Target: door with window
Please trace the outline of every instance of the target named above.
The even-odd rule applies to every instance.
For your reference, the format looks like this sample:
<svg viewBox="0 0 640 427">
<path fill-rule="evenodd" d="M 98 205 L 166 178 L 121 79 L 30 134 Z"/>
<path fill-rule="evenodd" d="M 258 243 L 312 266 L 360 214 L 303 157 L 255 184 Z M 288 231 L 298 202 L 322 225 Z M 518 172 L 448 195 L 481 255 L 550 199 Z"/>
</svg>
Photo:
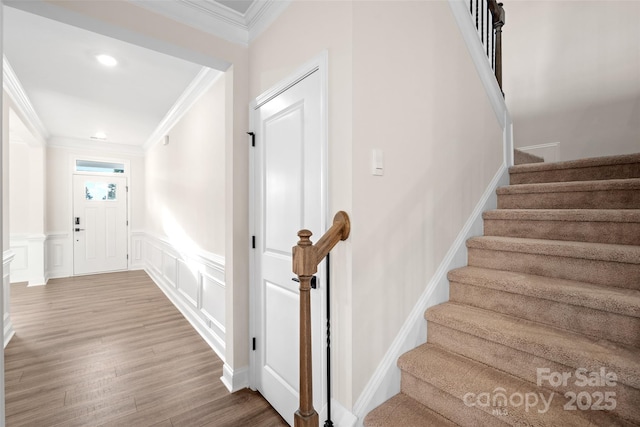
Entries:
<svg viewBox="0 0 640 427">
<path fill-rule="evenodd" d="M 128 266 L 127 211 L 127 182 L 125 177 L 115 176 L 103 176 L 78 174 L 73 176 L 73 213 L 72 224 L 74 263 L 74 274 L 77 275 L 126 270 Z"/>
</svg>

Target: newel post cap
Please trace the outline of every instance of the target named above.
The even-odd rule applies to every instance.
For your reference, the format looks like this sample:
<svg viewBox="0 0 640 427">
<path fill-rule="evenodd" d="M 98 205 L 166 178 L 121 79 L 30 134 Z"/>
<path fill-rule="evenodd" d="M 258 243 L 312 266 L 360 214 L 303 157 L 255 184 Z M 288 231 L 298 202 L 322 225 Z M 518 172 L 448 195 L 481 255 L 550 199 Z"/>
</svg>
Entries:
<svg viewBox="0 0 640 427">
<path fill-rule="evenodd" d="M 314 275 L 317 271 L 316 254 L 316 249 L 312 244 L 310 239 L 312 232 L 308 230 L 304 229 L 297 232 L 300 239 L 297 244 L 292 250 L 293 256 L 293 272 L 301 277 Z"/>
</svg>

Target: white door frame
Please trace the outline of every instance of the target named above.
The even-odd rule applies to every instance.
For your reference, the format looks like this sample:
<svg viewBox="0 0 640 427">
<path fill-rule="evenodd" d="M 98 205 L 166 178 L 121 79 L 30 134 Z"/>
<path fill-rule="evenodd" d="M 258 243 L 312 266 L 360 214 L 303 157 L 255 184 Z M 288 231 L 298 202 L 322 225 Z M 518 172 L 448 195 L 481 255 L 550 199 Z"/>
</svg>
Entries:
<svg viewBox="0 0 640 427">
<path fill-rule="evenodd" d="M 323 51 L 317 56 L 300 67 L 289 76 L 253 100 L 250 104 L 249 112 L 250 130 L 255 128 L 255 112 L 259 107 L 293 86 L 314 72 L 319 72 L 321 91 L 320 97 L 321 133 L 322 156 L 320 160 L 321 180 L 321 222 L 324 228 L 323 230 L 311 230 L 314 234 L 311 241 L 317 241 L 328 228 L 328 87 L 328 51 Z M 250 250 L 250 300 L 249 321 L 250 341 L 260 329 L 258 307 L 256 272 L 256 254 L 254 250 Z M 251 235 L 255 237 L 259 211 L 254 203 L 258 194 L 255 185 L 256 176 L 255 171 L 256 160 L 255 150 L 250 150 L 249 230 Z M 251 389 L 256 390 L 259 372 L 256 360 L 256 352 L 251 350 L 250 344 L 250 360 L 249 383 Z M 322 352 L 322 360 L 312 362 L 322 364 L 322 371 L 326 373 L 326 352 Z M 326 278 L 324 272 L 319 270 L 318 277 L 321 281 L 320 287 L 326 286 Z M 322 304 L 323 316 L 322 325 L 326 324 L 326 300 Z M 315 408 L 321 417 L 325 416 L 326 407 L 324 408 Z M 323 383 L 326 378 L 322 378 Z"/>
<path fill-rule="evenodd" d="M 125 177 L 128 191 L 126 191 L 127 215 L 128 226 L 127 227 L 127 253 L 131 255 L 131 209 L 132 205 L 131 200 L 131 185 L 130 160 L 116 157 L 107 157 L 91 155 L 86 156 L 74 154 L 70 158 L 70 183 L 68 198 L 70 205 L 70 209 L 69 224 L 71 224 L 70 239 L 68 241 L 71 246 L 71 276 L 74 270 L 73 265 L 75 258 L 73 237 L 74 239 L 73 225 L 74 203 L 74 185 L 73 183 L 74 175 L 84 175 L 107 176 Z M 108 173 L 92 172 L 76 171 L 76 165 L 78 160 L 84 160 L 115 163 L 120 163 L 124 164 L 124 173 Z M 127 270 L 130 270 L 132 259 L 128 256 L 127 263 Z"/>
</svg>

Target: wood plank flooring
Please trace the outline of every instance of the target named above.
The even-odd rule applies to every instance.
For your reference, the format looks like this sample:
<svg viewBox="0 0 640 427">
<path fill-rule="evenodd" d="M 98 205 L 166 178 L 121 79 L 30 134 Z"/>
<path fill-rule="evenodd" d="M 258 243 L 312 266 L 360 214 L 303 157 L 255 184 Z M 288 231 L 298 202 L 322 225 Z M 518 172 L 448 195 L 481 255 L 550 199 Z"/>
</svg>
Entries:
<svg viewBox="0 0 640 427">
<path fill-rule="evenodd" d="M 151 280 L 142 270 L 50 280 L 47 286 L 26 288 L 26 284 L 13 284 L 11 291 L 11 314 L 16 334 L 5 350 L 6 427 L 31 426 L 130 426 L 187 427 L 210 426 L 240 427 L 249 426 L 287 426 L 285 422 L 258 393 L 244 390 L 230 395 L 221 382 L 222 362 Z"/>
</svg>

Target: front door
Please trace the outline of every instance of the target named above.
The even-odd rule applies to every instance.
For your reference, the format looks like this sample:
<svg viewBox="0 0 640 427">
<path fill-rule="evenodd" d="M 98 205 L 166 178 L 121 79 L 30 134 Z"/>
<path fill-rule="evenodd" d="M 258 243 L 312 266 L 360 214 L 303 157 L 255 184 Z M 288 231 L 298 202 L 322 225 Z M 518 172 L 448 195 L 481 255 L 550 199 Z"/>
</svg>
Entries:
<svg viewBox="0 0 640 427">
<path fill-rule="evenodd" d="M 128 268 L 127 251 L 127 186 L 126 177 L 85 175 L 73 175 L 73 221 L 72 225 L 74 258 L 74 274 L 79 275 L 124 270 Z"/>
<path fill-rule="evenodd" d="M 255 386 L 288 423 L 293 424 L 293 416 L 298 407 L 299 379 L 299 284 L 292 280 L 292 248 L 298 242 L 297 232 L 305 227 L 315 233 L 311 240 L 316 241 L 324 232 L 323 172 L 325 155 L 325 143 L 323 138 L 320 72 L 317 70 L 255 108 L 254 115 L 256 142 L 254 157 L 254 218 L 256 238 L 253 285 L 254 299 L 257 309 L 253 319 L 256 338 L 256 348 L 253 361 Z M 324 277 L 319 273 L 318 288 L 312 291 L 312 316 L 314 407 L 320 413 L 325 401 L 324 373 L 325 369 L 323 320 L 325 316 L 324 307 Z"/>
</svg>

